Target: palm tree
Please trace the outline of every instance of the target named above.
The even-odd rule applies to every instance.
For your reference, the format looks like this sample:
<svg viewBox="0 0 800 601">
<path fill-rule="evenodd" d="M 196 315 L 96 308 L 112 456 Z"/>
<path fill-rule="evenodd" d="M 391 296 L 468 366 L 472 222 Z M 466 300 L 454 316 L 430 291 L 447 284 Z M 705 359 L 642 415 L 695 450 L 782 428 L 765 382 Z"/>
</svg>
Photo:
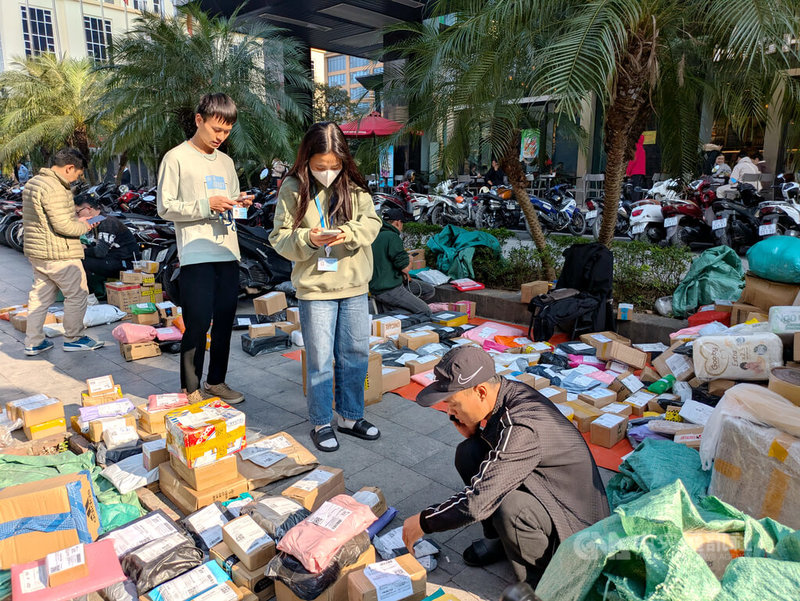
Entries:
<svg viewBox="0 0 800 601">
<path fill-rule="evenodd" d="M 96 145 L 107 124 L 94 118 L 104 85 L 102 75 L 94 70 L 89 61 L 64 58 L 60 59 L 50 53 L 15 62 L 15 67 L 0 74 L 0 86 L 3 109 L 0 119 L 0 163 L 19 157 L 41 147 L 47 155 L 54 149 L 65 144 L 76 147 L 88 157 L 90 145 Z"/>
<path fill-rule="evenodd" d="M 800 84 L 790 76 L 789 69 L 800 64 L 797 40 L 800 14 L 794 0 L 507 0 L 492 3 L 478 0 L 439 0 L 431 7 L 434 18 L 449 15 L 453 25 L 442 29 L 437 23 L 419 26 L 401 25 L 410 38 L 397 46 L 407 60 L 403 75 L 416 111 L 411 122 L 448 124 L 448 132 L 454 127 L 476 127 L 482 111 L 490 125 L 488 141 L 494 150 L 504 152 L 503 164 L 531 226 L 526 196 L 517 192 L 519 172 L 513 167 L 521 99 L 528 97 L 552 97 L 559 113 L 576 118 L 583 104 L 598 98 L 603 109 L 604 145 L 606 154 L 605 189 L 606 203 L 599 241 L 609 245 L 613 235 L 618 203 L 626 162 L 633 158 L 636 142 L 655 113 L 667 171 L 685 175 L 695 171 L 699 152 L 700 107 L 705 101 L 716 114 L 727 116 L 735 127 L 743 128 L 753 119 L 765 121 L 769 104 L 778 92 L 782 93 L 783 117 L 800 118 Z M 537 246 L 541 247 L 537 227 L 531 227 Z M 466 134 L 454 130 L 454 141 Z"/>
<path fill-rule="evenodd" d="M 303 98 L 309 98 L 311 85 L 299 45 L 282 35 L 282 31 L 268 24 L 243 22 L 236 13 L 228 19 L 208 16 L 195 5 L 181 7 L 178 17 L 164 19 L 154 14 L 143 13 L 129 33 L 114 41 L 109 64 L 103 68 L 109 73 L 109 84 L 100 102 L 106 107 L 100 115 L 112 117 L 118 124 L 114 132 L 104 141 L 103 154 L 109 157 L 127 150 L 130 158 L 140 158 L 155 168 L 167 150 L 193 135 L 195 107 L 202 93 L 224 92 L 233 98 L 239 108 L 239 116 L 227 143 L 227 150 L 237 162 L 267 163 L 275 156 L 286 155 L 294 125 L 306 117 L 310 108 Z"/>
</svg>

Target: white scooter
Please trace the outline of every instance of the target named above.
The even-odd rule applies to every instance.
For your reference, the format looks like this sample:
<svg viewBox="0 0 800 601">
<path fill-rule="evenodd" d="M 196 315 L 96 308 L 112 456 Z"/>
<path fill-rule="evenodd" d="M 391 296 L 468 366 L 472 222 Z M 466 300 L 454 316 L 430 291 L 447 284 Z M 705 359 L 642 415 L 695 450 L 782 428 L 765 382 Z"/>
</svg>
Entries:
<svg viewBox="0 0 800 601">
<path fill-rule="evenodd" d="M 678 179 L 674 178 L 656 183 L 647 193 L 647 198 L 633 203 L 631 208 L 630 227 L 630 236 L 636 240 L 658 244 L 666 240 L 666 226 L 662 211 L 662 203 L 679 199 L 680 183 Z"/>
<path fill-rule="evenodd" d="M 759 222 L 759 238 L 763 239 L 775 235 L 786 235 L 800 237 L 800 185 L 796 182 L 784 182 L 782 176 L 779 176 L 775 188 L 780 191 L 781 199 L 763 202 L 759 204 L 755 215 Z"/>
</svg>

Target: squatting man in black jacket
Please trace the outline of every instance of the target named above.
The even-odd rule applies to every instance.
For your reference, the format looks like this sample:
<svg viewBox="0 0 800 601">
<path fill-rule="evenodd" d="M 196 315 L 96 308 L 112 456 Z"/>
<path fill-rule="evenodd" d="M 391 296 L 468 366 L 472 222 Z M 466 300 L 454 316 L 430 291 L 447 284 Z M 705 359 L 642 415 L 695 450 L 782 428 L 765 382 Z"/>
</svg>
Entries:
<svg viewBox="0 0 800 601">
<path fill-rule="evenodd" d="M 449 351 L 434 370 L 435 381 L 419 393 L 417 402 L 426 408 L 443 401 L 453 424 L 466 439 L 456 449 L 455 466 L 466 485 L 465 489 L 438 505 L 432 506 L 405 520 L 402 538 L 410 551 L 422 534 L 450 530 L 481 520 L 486 538 L 472 543 L 463 553 L 465 564 L 482 567 L 507 556 L 518 579 L 535 587 L 559 544 L 572 534 L 589 526 L 609 515 L 609 507 L 598 469 L 581 434 L 552 402 L 528 385 L 496 376 L 493 358 L 477 346 L 464 346 Z"/>
</svg>

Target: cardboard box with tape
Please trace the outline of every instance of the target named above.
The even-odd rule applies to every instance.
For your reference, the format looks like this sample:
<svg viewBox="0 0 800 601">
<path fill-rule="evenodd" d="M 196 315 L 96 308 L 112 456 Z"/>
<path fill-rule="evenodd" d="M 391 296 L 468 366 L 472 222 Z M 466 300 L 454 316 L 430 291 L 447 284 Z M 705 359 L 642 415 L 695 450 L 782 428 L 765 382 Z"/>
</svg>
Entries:
<svg viewBox="0 0 800 601">
<path fill-rule="evenodd" d="M 348 601 L 382 601 L 386 599 L 384 591 L 388 588 L 395 592 L 392 598 L 398 601 L 421 601 L 426 595 L 427 573 L 425 569 L 412 554 L 406 554 L 393 559 L 368 565 L 361 569 L 351 572 L 348 576 Z"/>
<path fill-rule="evenodd" d="M 321 594 L 310 601 L 349 601 L 348 596 L 348 577 L 350 573 L 363 568 L 370 564 L 375 563 L 376 555 L 374 546 L 370 546 L 358 559 L 354 564 L 342 568 L 339 576 L 336 581 Z M 276 580 L 275 591 L 277 601 L 308 601 L 297 596 L 286 585 Z"/>
<path fill-rule="evenodd" d="M 282 495 L 298 502 L 310 511 L 315 511 L 326 501 L 337 495 L 345 493 L 343 470 L 338 468 L 321 466 L 313 471 L 306 474 L 299 480 L 283 491 Z"/>
</svg>

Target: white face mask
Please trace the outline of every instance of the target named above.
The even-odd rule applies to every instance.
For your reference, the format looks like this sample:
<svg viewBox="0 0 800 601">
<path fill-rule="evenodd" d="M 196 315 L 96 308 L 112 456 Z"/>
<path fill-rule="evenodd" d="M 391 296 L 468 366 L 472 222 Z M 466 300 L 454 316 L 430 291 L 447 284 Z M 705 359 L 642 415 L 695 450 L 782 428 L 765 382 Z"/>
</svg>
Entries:
<svg viewBox="0 0 800 601">
<path fill-rule="evenodd" d="M 341 169 L 333 169 L 317 171 L 312 169 L 311 172 L 315 179 L 321 183 L 325 187 L 329 187 L 333 182 L 337 178 L 341 171 Z"/>
</svg>

